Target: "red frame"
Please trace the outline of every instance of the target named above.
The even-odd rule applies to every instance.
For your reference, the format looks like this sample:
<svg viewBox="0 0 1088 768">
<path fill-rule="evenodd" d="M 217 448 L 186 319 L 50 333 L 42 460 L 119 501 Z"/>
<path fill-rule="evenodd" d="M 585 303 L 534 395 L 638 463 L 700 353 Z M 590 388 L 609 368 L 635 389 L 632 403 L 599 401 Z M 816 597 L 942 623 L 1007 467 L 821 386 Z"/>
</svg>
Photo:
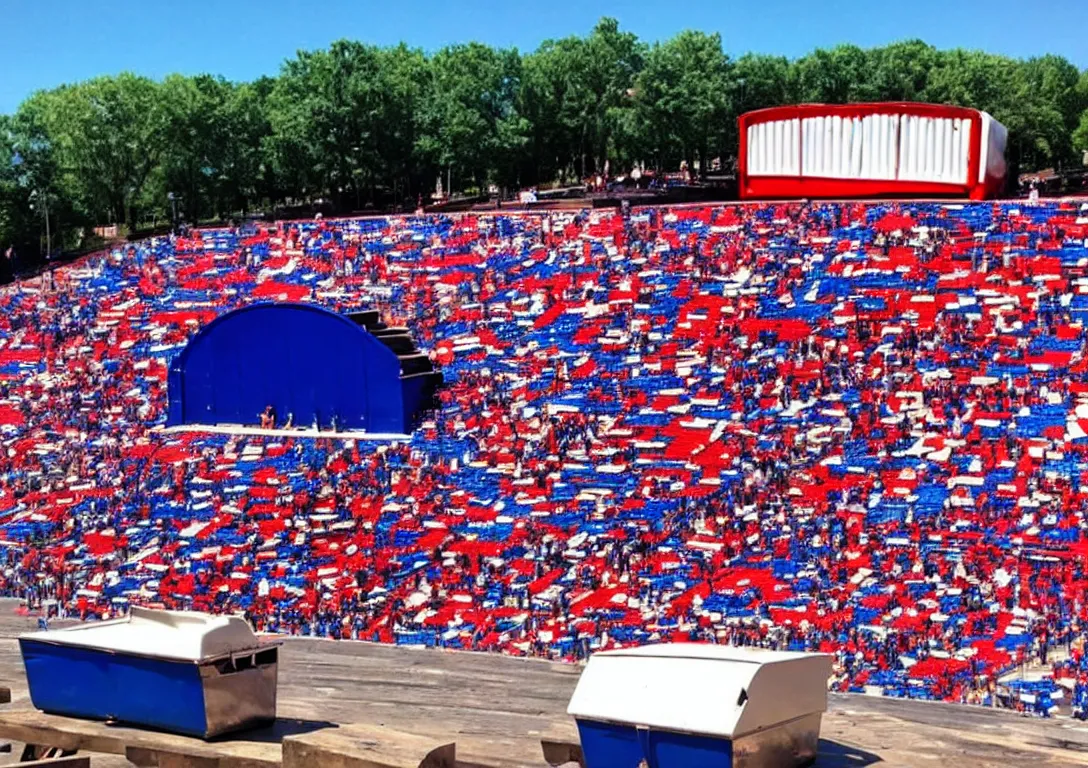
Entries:
<svg viewBox="0 0 1088 768">
<path fill-rule="evenodd" d="M 960 107 L 908 102 L 885 102 L 841 105 L 807 104 L 768 108 L 745 113 L 738 118 L 739 136 L 738 176 L 739 194 L 742 199 L 841 198 L 904 197 L 966 197 L 978 200 L 987 199 L 999 191 L 1003 179 L 991 178 L 988 173 L 983 182 L 978 182 L 982 143 L 989 138 L 982 136 L 982 113 L 977 110 Z M 796 175 L 786 176 L 749 176 L 747 170 L 747 133 L 750 126 L 766 122 L 822 116 L 860 117 L 887 112 L 920 116 L 971 120 L 967 182 L 962 184 L 884 179 L 879 180 L 817 177 Z"/>
</svg>

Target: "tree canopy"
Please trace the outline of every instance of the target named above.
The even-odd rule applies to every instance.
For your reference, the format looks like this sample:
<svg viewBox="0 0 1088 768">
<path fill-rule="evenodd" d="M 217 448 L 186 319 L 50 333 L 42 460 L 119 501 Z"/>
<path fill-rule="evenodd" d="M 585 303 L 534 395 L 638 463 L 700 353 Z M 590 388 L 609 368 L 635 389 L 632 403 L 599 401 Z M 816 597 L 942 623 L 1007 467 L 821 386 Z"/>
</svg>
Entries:
<svg viewBox="0 0 1088 768">
<path fill-rule="evenodd" d="M 44 212 L 48 209 L 57 247 L 75 247 L 91 226 L 117 224 L 133 227 L 170 216 L 172 198 L 190 222 L 221 218 L 263 207 L 323 201 L 341 211 L 393 204 L 411 205 L 434 189 L 437 178 L 461 191 L 570 182 L 594 175 L 628 170 L 636 163 L 659 170 L 676 170 L 682 162 L 706 172 L 716 160 L 727 167 L 737 151 L 736 118 L 744 111 L 787 103 L 904 100 L 955 104 L 987 110 L 1009 128 L 1011 167 L 1022 170 L 1078 165 L 1088 148 L 1088 72 L 1053 54 L 1022 60 L 970 50 L 939 50 L 916 39 L 867 50 L 851 45 L 816 50 L 796 60 L 753 53 L 730 58 L 719 35 L 690 30 L 650 46 L 605 17 L 586 35 L 546 41 L 530 54 L 471 42 L 428 53 L 402 45 L 383 48 L 343 39 L 317 51 L 298 51 L 275 76 L 237 84 L 212 75 L 171 75 L 160 81 L 124 72 L 33 94 L 10 116 L 0 116 L 0 248 L 12 243 L 35 254 L 41 253 Z"/>
</svg>

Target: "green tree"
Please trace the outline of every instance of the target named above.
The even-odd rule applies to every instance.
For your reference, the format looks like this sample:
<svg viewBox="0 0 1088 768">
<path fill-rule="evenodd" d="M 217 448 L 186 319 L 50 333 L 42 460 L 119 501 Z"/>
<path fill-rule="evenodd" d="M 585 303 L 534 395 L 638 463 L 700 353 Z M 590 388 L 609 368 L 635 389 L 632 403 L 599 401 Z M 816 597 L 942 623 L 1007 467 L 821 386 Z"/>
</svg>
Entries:
<svg viewBox="0 0 1088 768">
<path fill-rule="evenodd" d="M 515 50 L 496 50 L 477 43 L 442 48 L 432 59 L 430 85 L 423 110 L 423 130 L 417 145 L 424 158 L 437 167 L 450 169 L 457 180 L 479 188 L 490 182 L 509 183 L 514 181 L 516 162 L 514 155 L 524 144 L 524 126 L 516 108 L 521 74 L 520 58 Z"/>
<path fill-rule="evenodd" d="M 956 104 L 988 111 L 1009 129 L 1008 157 L 1012 171 L 1038 169 L 1068 161 L 1071 157 L 1070 135 L 1073 129 L 1077 82 L 1056 58 L 1025 62 L 982 52 L 957 49 L 943 53 L 930 77 L 926 91 L 927 99 L 941 103 Z"/>
<path fill-rule="evenodd" d="M 34 109 L 24 109 L 12 117 L 0 116 L 0 244 L 16 245 L 25 264 L 45 255 L 47 245 L 54 250 L 79 246 L 85 234 L 84 226 L 91 221 L 79 204 L 79 199 L 62 174 L 54 148 Z M 50 224 L 46 228 L 46 215 Z"/>
<path fill-rule="evenodd" d="M 635 81 L 642 68 L 646 49 L 634 34 L 620 31 L 618 23 L 614 18 L 603 18 L 586 39 L 575 51 L 574 88 L 571 94 L 573 111 L 580 128 L 579 151 L 581 173 L 586 176 L 590 171 L 605 173 L 613 133 L 624 119 L 625 112 L 629 107 Z M 587 156 L 593 165 L 587 167 Z"/>
<path fill-rule="evenodd" d="M 1074 151 L 1083 154 L 1088 154 L 1088 108 L 1081 115 L 1078 125 L 1073 134 L 1072 140 Z"/>
<path fill-rule="evenodd" d="M 830 50 L 818 49 L 798 60 L 791 68 L 792 90 L 798 101 L 809 103 L 826 103 L 835 104 L 872 101 L 878 99 L 878 93 L 873 77 L 873 53 L 852 45 L 840 45 Z"/>
<path fill-rule="evenodd" d="M 869 84 L 870 93 L 873 99 L 881 101 L 927 101 L 926 92 L 931 72 L 938 66 L 942 54 L 937 49 L 919 40 L 910 40 L 892 44 L 869 51 L 868 66 L 864 74 Z"/>
<path fill-rule="evenodd" d="M 167 194 L 178 194 L 188 219 L 222 218 L 260 206 L 328 199 L 340 210 L 414 199 L 433 185 L 436 176 L 451 174 L 456 189 L 569 181 L 647 161 L 666 171 L 697 160 L 704 171 L 714 156 L 728 161 L 737 148 L 736 117 L 745 111 L 798 102 L 923 101 L 962 105 L 988 111 L 1009 128 L 1008 158 L 1013 172 L 1079 163 L 1088 146 L 1088 74 L 1057 55 L 1022 60 L 965 49 L 942 51 L 915 39 L 869 50 L 850 45 L 817 50 L 796 60 L 750 53 L 730 62 L 717 35 L 688 31 L 649 48 L 611 18 L 602 18 L 587 35 L 546 41 L 528 56 L 475 43 L 448 47 L 430 56 L 404 45 L 383 48 L 341 39 L 324 49 L 297 52 L 274 77 L 236 84 L 211 75 L 169 76 L 160 82 L 125 73 L 35 93 L 0 123 L 0 240 L 38 250 L 46 204 L 57 243 L 78 244 L 90 224 L 136 223 L 141 215 L 160 217 L 168 211 Z"/>
<path fill-rule="evenodd" d="M 160 200 L 168 193 L 179 195 L 188 219 L 198 221 L 218 212 L 216 208 L 219 186 L 223 179 L 225 160 L 236 141 L 231 134 L 232 127 L 226 111 L 232 86 L 224 80 L 205 75 L 194 77 L 171 75 L 163 82 L 163 103 L 169 117 L 167 130 L 168 142 L 162 158 Z"/>
<path fill-rule="evenodd" d="M 739 115 L 752 110 L 789 104 L 796 101 L 792 91 L 790 61 L 784 57 L 750 53 L 738 58 L 734 68 L 733 99 L 734 103 L 733 112 Z"/>
<path fill-rule="evenodd" d="M 328 51 L 302 52 L 285 63 L 269 98 L 272 133 L 270 143 L 276 168 L 294 197 L 305 199 L 329 195 L 339 204 L 356 195 L 360 172 L 366 149 L 362 144 L 362 121 L 370 110 L 366 100 L 373 95 L 378 55 L 376 48 L 342 40 L 334 43 Z"/>
<path fill-rule="evenodd" d="M 124 73 L 115 77 L 101 77 L 73 86 L 63 86 L 53 91 L 36 93 L 19 110 L 34 114 L 32 119 L 41 126 L 72 192 L 84 201 L 90 212 L 100 220 L 111 216 L 117 222 L 134 224 L 137 218 L 136 204 L 166 147 L 168 118 L 160 85 L 147 78 Z"/>
<path fill-rule="evenodd" d="M 380 119 L 375 120 L 373 132 L 375 161 L 381 170 L 374 178 L 388 190 L 393 201 L 398 202 L 406 197 L 410 198 L 424 190 L 423 170 L 417 147 L 422 131 L 423 106 L 429 94 L 426 89 L 430 72 L 429 63 L 422 51 L 402 45 L 382 50 L 380 93 L 382 98 Z"/>
<path fill-rule="evenodd" d="M 581 171 L 574 169 L 582 134 L 581 109 L 576 96 L 576 77 L 580 52 L 585 41 L 571 37 L 556 41 L 547 41 L 534 53 L 523 58 L 523 74 L 518 100 L 519 114 L 527 121 L 529 128 L 526 139 L 524 175 L 528 184 L 558 178 L 564 182 Z"/>
<path fill-rule="evenodd" d="M 268 158 L 288 197 L 302 199 L 328 196 L 341 207 L 361 207 L 365 200 L 372 200 L 379 189 L 409 189 L 415 177 L 415 160 L 420 106 L 428 79 L 428 63 L 420 52 L 403 46 L 385 50 L 349 41 L 337 41 L 327 51 L 303 52 L 286 62 L 266 101 L 270 132 L 266 144 Z"/>
<path fill-rule="evenodd" d="M 19 151 L 20 140 L 12 117 L 0 115 L 0 253 L 14 245 L 20 253 L 35 250 L 37 235 L 33 212 L 30 205 L 30 195 L 31 189 L 21 168 L 21 157 Z"/>
<path fill-rule="evenodd" d="M 632 122 L 634 85 L 643 64 L 647 48 L 632 33 L 622 32 L 616 19 L 602 18 L 586 38 L 573 37 L 546 41 L 526 62 L 526 86 L 520 101 L 528 123 L 529 145 L 543 160 L 545 169 L 556 168 L 563 177 L 571 174 L 582 177 L 605 172 L 611 158 L 638 150 L 642 134 Z M 626 142 L 632 146 L 617 146 Z"/>
<path fill-rule="evenodd" d="M 646 56 L 644 67 L 638 75 L 634 90 L 634 133 L 641 135 L 642 148 L 655 158 L 657 168 L 675 166 L 678 160 L 685 160 L 692 169 L 696 160 L 705 174 L 711 156 L 730 151 L 726 141 L 735 135 L 731 125 L 736 119 L 732 97 L 733 87 L 731 64 L 722 49 L 720 36 L 687 31 L 662 44 L 653 45 Z"/>
<path fill-rule="evenodd" d="M 1036 162 L 1063 166 L 1073 160 L 1072 134 L 1076 129 L 1082 112 L 1088 105 L 1078 90 L 1081 72 L 1063 57 L 1047 55 L 1022 62 L 1017 68 L 1015 101 L 1025 114 L 1025 121 L 1036 152 Z"/>
</svg>

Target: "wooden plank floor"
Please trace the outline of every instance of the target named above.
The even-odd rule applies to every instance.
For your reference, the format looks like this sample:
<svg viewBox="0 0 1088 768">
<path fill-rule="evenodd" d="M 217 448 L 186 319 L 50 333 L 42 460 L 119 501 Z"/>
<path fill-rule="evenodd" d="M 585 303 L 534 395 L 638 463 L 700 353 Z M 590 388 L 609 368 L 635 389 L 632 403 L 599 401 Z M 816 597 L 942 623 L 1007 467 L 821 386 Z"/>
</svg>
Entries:
<svg viewBox="0 0 1088 768">
<path fill-rule="evenodd" d="M 295 722 L 281 725 L 281 730 L 307 730 L 326 724 L 366 724 L 431 738 L 436 745 L 452 739 L 459 743 L 458 760 L 505 768 L 543 768 L 540 738 L 576 739 L 575 728 L 564 710 L 581 671 L 576 666 L 482 654 L 401 648 L 360 643 L 287 638 L 281 657 L 278 715 Z M 1088 727 L 1075 721 L 1041 721 L 987 709 L 856 696 L 833 696 L 823 727 L 819 768 L 859 768 L 867 765 L 894 766 L 953 765 L 958 768 L 1018 765 L 1047 767 L 1088 765 Z M 35 621 L 13 615 L 11 604 L 0 600 L 0 684 L 12 688 L 13 709 L 30 709 L 16 635 L 35 628 Z M 259 734 L 239 739 L 238 748 L 269 755 L 267 737 Z M 116 758 L 95 758 L 95 768 L 127 765 Z M 116 733 L 112 726 L 89 724 L 83 727 Z"/>
</svg>

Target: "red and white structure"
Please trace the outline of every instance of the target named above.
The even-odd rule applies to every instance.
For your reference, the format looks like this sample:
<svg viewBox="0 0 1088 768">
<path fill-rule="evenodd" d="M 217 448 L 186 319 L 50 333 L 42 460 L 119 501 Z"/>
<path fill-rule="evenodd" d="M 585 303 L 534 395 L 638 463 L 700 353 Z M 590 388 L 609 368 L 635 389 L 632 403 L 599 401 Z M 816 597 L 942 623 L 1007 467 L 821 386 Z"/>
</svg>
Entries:
<svg viewBox="0 0 1088 768">
<path fill-rule="evenodd" d="M 915 197 L 966 197 L 978 200 L 991 198 L 1003 191 L 1006 173 L 1005 153 L 1007 129 L 987 113 L 969 108 L 917 103 L 870 103 L 842 105 L 809 104 L 771 108 L 746 113 L 739 118 L 740 139 L 738 176 L 740 195 L 743 199 Z"/>
</svg>

